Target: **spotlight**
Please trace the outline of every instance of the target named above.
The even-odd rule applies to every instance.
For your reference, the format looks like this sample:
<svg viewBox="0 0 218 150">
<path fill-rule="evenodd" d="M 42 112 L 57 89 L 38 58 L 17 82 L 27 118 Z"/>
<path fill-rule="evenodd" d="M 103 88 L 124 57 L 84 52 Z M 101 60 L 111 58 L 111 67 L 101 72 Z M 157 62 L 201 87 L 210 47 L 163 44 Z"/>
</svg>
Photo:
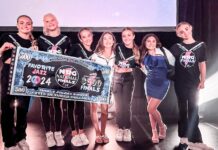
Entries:
<svg viewBox="0 0 218 150">
<path fill-rule="evenodd" d="M 204 103 L 215 99 L 218 98 L 218 72 L 217 72 L 214 74 L 206 80 L 205 84 L 205 88 L 200 90 L 199 96 L 199 100 L 198 105 L 200 105 Z"/>
</svg>

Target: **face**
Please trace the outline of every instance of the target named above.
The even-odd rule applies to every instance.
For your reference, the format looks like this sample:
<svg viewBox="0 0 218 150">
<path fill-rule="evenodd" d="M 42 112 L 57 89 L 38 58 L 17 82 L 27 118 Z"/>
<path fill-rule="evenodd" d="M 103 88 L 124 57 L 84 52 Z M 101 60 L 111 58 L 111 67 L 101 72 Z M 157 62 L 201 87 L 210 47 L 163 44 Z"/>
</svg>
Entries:
<svg viewBox="0 0 218 150">
<path fill-rule="evenodd" d="M 82 44 L 86 46 L 90 47 L 93 41 L 93 36 L 92 32 L 91 32 L 88 30 L 83 30 L 80 34 L 80 39 L 79 39 Z"/>
<path fill-rule="evenodd" d="M 30 18 L 26 17 L 21 17 L 18 19 L 17 26 L 18 30 L 20 33 L 24 33 L 25 34 L 29 33 L 33 30 L 32 21 Z"/>
<path fill-rule="evenodd" d="M 103 46 L 106 48 L 112 48 L 113 44 L 114 44 L 114 40 L 112 35 L 107 33 L 106 33 L 103 38 Z"/>
<path fill-rule="evenodd" d="M 133 45 L 135 36 L 131 30 L 126 30 L 122 32 L 122 40 L 126 46 L 132 46 Z"/>
<path fill-rule="evenodd" d="M 43 22 L 44 20 L 44 26 L 47 30 L 51 31 L 55 31 L 58 27 L 58 22 L 55 17 L 51 15 L 47 15 L 46 17 L 45 15 Z"/>
<path fill-rule="evenodd" d="M 191 36 L 192 38 L 192 27 L 190 25 L 186 24 L 182 24 L 179 28 L 177 28 L 176 32 L 177 36 L 185 40 L 188 40 Z"/>
<path fill-rule="evenodd" d="M 145 45 L 148 50 L 154 50 L 156 48 L 157 44 L 157 43 L 156 39 L 152 36 L 150 36 L 150 38 L 149 36 L 145 42 Z"/>
</svg>

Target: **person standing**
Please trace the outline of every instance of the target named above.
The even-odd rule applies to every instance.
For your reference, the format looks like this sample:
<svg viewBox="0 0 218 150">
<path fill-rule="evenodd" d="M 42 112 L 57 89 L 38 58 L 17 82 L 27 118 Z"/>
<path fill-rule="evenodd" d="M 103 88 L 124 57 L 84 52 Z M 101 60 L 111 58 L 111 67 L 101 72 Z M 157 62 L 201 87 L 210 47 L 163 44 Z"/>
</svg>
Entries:
<svg viewBox="0 0 218 150">
<path fill-rule="evenodd" d="M 159 143 L 159 139 L 163 139 L 166 137 L 166 133 L 167 127 L 164 123 L 161 116 L 160 112 L 158 111 L 158 107 L 160 104 L 164 99 L 168 92 L 170 85 L 170 81 L 167 77 L 167 66 L 166 59 L 169 61 L 170 65 L 174 66 L 175 60 L 173 56 L 170 52 L 170 51 L 165 48 L 163 48 L 161 43 L 158 37 L 154 34 L 149 34 L 145 35 L 141 43 L 140 49 L 142 53 L 141 55 L 142 67 L 145 68 L 146 72 L 146 79 L 144 85 L 145 92 L 147 99 L 147 110 L 149 114 L 149 116 L 152 132 L 152 142 L 155 143 Z M 157 129 L 157 124 L 159 128 L 159 130 L 157 130 Z"/>
<path fill-rule="evenodd" d="M 113 82 L 112 90 L 114 95 L 116 110 L 116 120 L 118 127 L 117 132 L 116 130 L 115 137 L 116 141 L 120 141 L 129 142 L 132 140 L 131 132 L 130 127 L 131 129 L 131 105 L 134 86 L 134 83 L 133 70 L 136 66 L 136 63 L 139 63 L 139 51 L 138 47 L 135 43 L 134 41 L 135 37 L 135 34 L 132 28 L 127 27 L 123 29 L 121 33 L 122 39 L 122 43 L 116 45 L 115 54 L 116 55 L 115 60 Z"/>
<path fill-rule="evenodd" d="M 16 47 L 21 46 L 26 48 L 37 49 L 37 46 L 31 44 L 35 40 L 32 34 L 33 26 L 33 21 L 28 15 L 22 15 L 17 18 L 17 27 L 18 31 L 17 33 L 5 34 L 1 37 L 0 42 L 0 51 L 1 61 L 3 62 L 3 66 L 1 74 L 1 112 L 2 110 L 1 119 L 1 126 L 3 141 L 5 146 L 5 150 L 17 150 L 21 149 L 25 150 L 29 150 L 29 146 L 26 140 L 27 117 L 28 110 L 30 98 L 29 96 L 15 96 L 7 94 L 9 85 L 9 75 L 11 60 L 11 56 L 12 52 Z M 15 108 L 17 110 L 16 123 L 14 118 Z M 14 104 L 17 103 L 17 106 Z"/>
<path fill-rule="evenodd" d="M 62 100 L 58 99 L 53 99 L 41 97 L 41 115 L 43 123 L 46 133 L 46 142 L 48 147 L 58 146 L 62 146 L 65 144 L 61 131 L 61 127 L 63 115 L 62 108 Z M 44 24 L 43 29 L 43 35 L 42 35 L 38 38 L 38 42 L 39 50 L 55 54 L 64 55 L 67 50 L 71 48 L 71 42 L 69 38 L 65 35 L 61 34 L 60 28 L 58 25 L 58 20 L 53 14 L 49 13 L 44 15 L 43 20 Z M 51 128 L 51 126 L 53 122 L 51 119 L 50 112 L 51 106 L 52 108 L 54 104 L 54 133 L 53 132 Z"/>
<path fill-rule="evenodd" d="M 81 101 L 69 101 L 67 102 L 68 108 L 67 107 L 68 113 L 68 119 L 72 132 L 72 137 L 71 141 L 72 145 L 76 146 L 77 147 L 87 145 L 89 144 L 89 141 L 84 131 L 85 111 L 85 103 Z M 88 60 L 93 53 L 93 51 L 91 47 L 93 42 L 93 34 L 91 29 L 87 28 L 82 28 L 78 33 L 78 38 L 80 42 L 81 43 L 72 46 L 72 49 L 69 50 L 65 53 L 69 56 L 71 56 Z"/>
<path fill-rule="evenodd" d="M 111 67 L 112 68 L 114 64 L 115 60 L 115 56 L 114 52 L 116 41 L 115 36 L 110 32 L 103 32 L 101 36 L 96 47 L 95 53 L 91 56 L 91 60 L 95 62 L 103 65 L 107 65 Z M 91 103 L 90 106 L 90 112 L 92 123 L 95 129 L 96 134 L 96 138 L 95 142 L 99 144 L 104 143 L 108 143 L 109 141 L 109 139 L 105 132 L 106 128 L 106 125 L 108 117 L 108 104 L 101 104 Z M 101 127 L 99 127 L 98 116 L 97 111 L 98 105 L 100 105 L 101 111 Z M 113 72 L 113 70 L 111 73 L 112 76 Z M 113 78 L 109 79 L 112 80 L 112 79 Z"/>
<path fill-rule="evenodd" d="M 174 83 L 176 95 L 177 95 L 179 111 L 178 132 L 180 139 L 180 145 L 187 145 L 189 141 L 194 142 L 203 142 L 200 130 L 198 126 L 199 122 L 198 107 L 198 96 L 199 90 L 204 88 L 204 86 L 206 75 L 206 46 L 204 42 L 197 41 L 193 38 L 192 31 L 192 25 L 187 22 L 180 22 L 176 27 L 176 33 L 178 37 L 182 39 L 182 42 L 176 44 L 171 47 L 171 53 L 175 56 L 176 60 L 175 67 L 175 81 Z"/>
</svg>

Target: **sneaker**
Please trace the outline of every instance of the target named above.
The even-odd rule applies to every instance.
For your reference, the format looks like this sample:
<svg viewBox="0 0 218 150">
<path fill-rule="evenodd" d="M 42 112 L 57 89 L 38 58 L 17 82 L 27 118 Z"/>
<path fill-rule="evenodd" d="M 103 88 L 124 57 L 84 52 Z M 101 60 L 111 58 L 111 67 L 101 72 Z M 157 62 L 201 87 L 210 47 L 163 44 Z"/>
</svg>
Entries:
<svg viewBox="0 0 218 150">
<path fill-rule="evenodd" d="M 23 139 L 17 143 L 20 149 L 23 150 L 29 150 L 30 149 L 28 144 L 25 139 Z"/>
<path fill-rule="evenodd" d="M 116 141 L 120 141 L 119 142 L 123 141 L 123 136 L 124 130 L 120 129 L 117 129 L 115 136 Z"/>
<path fill-rule="evenodd" d="M 81 140 L 79 135 L 76 135 L 72 137 L 71 142 L 73 146 L 78 147 L 83 146 L 83 144 L 82 140 Z"/>
<path fill-rule="evenodd" d="M 131 136 L 131 132 L 130 129 L 125 129 L 123 132 L 123 141 L 127 142 L 131 142 L 132 138 Z"/>
<path fill-rule="evenodd" d="M 84 133 L 80 134 L 79 135 L 81 140 L 84 146 L 85 145 L 89 145 L 89 141 L 87 137 Z"/>
<path fill-rule="evenodd" d="M 61 133 L 61 131 L 56 131 L 58 132 L 54 132 L 54 137 L 56 142 L 56 146 L 63 146 L 65 143 L 63 139 L 63 137 Z"/>
<path fill-rule="evenodd" d="M 53 132 L 50 131 L 46 133 L 46 143 L 48 147 L 52 147 L 56 145 L 56 143 L 54 137 Z"/>
<path fill-rule="evenodd" d="M 15 146 L 9 147 L 5 147 L 4 150 L 20 150 L 19 146 L 17 145 Z"/>
</svg>

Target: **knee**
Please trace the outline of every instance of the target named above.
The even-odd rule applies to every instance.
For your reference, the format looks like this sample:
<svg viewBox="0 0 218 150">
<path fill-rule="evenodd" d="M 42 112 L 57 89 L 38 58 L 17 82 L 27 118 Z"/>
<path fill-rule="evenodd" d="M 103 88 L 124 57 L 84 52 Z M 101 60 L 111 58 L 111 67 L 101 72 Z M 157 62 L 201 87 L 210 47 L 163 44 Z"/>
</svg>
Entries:
<svg viewBox="0 0 218 150">
<path fill-rule="evenodd" d="M 147 109 L 147 110 L 149 114 L 153 114 L 156 110 L 156 108 L 148 106 Z"/>
<path fill-rule="evenodd" d="M 91 114 L 96 113 L 97 113 L 97 104 L 90 104 L 90 112 Z"/>
<path fill-rule="evenodd" d="M 106 110 L 101 110 L 101 114 L 107 116 L 108 115 L 108 111 Z"/>
<path fill-rule="evenodd" d="M 101 114 L 106 116 L 107 114 L 108 116 L 108 107 L 104 107 L 102 108 L 101 109 Z"/>
</svg>

